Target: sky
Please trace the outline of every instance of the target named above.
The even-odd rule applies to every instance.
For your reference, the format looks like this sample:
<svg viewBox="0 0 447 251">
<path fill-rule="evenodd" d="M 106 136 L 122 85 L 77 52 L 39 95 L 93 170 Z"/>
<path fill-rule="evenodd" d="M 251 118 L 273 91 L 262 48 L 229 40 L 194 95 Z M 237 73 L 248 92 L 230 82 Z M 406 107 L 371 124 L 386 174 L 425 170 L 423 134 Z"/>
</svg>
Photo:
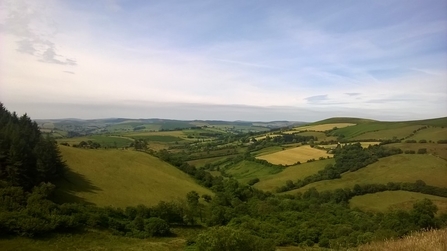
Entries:
<svg viewBox="0 0 447 251">
<path fill-rule="evenodd" d="M 0 100 L 9 110 L 38 119 L 61 118 L 150 118 L 273 121 L 271 120 L 315 121 L 331 117 L 359 117 L 390 121 L 422 119 L 447 116 L 447 1 L 441 0 L 317 1 L 279 1 L 247 0 L 243 1 L 197 0 L 180 1 L 166 0 L 59 0 L 5 0 L 0 2 Z"/>
</svg>

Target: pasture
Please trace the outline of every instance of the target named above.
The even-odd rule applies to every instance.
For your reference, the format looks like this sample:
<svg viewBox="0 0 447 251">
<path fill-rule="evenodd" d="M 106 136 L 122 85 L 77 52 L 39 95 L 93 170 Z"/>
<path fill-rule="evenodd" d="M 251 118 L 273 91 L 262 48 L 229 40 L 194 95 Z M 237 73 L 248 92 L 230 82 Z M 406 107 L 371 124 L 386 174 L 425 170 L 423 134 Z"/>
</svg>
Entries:
<svg viewBox="0 0 447 251">
<path fill-rule="evenodd" d="M 79 137 L 71 138 L 67 138 L 55 139 L 60 143 L 64 142 L 71 145 L 78 144 L 82 141 L 86 142 L 90 140 L 98 143 L 103 147 L 119 147 L 117 148 L 128 147 L 133 141 L 133 139 L 124 137 L 117 136 L 95 135 L 90 135 L 92 136 Z"/>
<path fill-rule="evenodd" d="M 351 123 L 329 123 L 327 124 L 322 124 L 312 125 L 302 126 L 294 128 L 294 131 L 316 131 L 323 132 L 329 130 L 330 130 L 336 127 L 339 128 L 343 128 L 351 126 L 355 126 L 357 124 Z"/>
<path fill-rule="evenodd" d="M 341 179 L 327 180 L 312 183 L 301 188 L 287 192 L 293 194 L 299 191 L 303 192 L 313 187 L 320 191 L 333 190 L 340 188 L 351 188 L 356 184 L 365 184 L 378 183 L 385 184 L 389 182 L 414 182 L 417 180 L 422 180 L 428 185 L 443 187 L 447 187 L 447 161 L 431 155 L 423 154 L 400 154 L 380 159 L 376 162 L 354 172 L 343 173 Z"/>
<path fill-rule="evenodd" d="M 273 164 L 291 165 L 299 162 L 303 163 L 311 159 L 317 160 L 321 157 L 325 158 L 334 156 L 332 154 L 328 154 L 326 151 L 318 149 L 306 145 L 304 146 L 296 147 L 264 155 L 257 156 L 258 159 L 262 159 L 267 161 Z"/>
<path fill-rule="evenodd" d="M 56 251 L 79 250 L 127 250 L 138 251 L 146 250 L 161 251 L 184 250 L 186 239 L 178 238 L 158 238 L 140 239 L 114 235 L 110 233 L 97 231 L 87 231 L 82 233 L 56 234 L 46 238 L 27 238 L 23 237 L 7 238 L 0 239 L 1 251 L 41 251 L 52 250 Z"/>
<path fill-rule="evenodd" d="M 236 178 L 239 182 L 246 183 L 253 178 L 257 178 L 261 179 L 262 177 L 277 173 L 283 170 L 277 167 L 268 167 L 259 163 L 254 162 L 245 160 L 236 164 L 225 170 L 229 174 Z"/>
<path fill-rule="evenodd" d="M 334 163 L 334 159 L 327 159 L 325 160 L 320 160 L 312 162 L 287 167 L 282 171 L 278 173 L 261 177 L 259 177 L 261 181 L 254 185 L 256 188 L 267 191 L 275 191 L 276 187 L 284 186 L 287 180 L 291 180 L 295 182 L 296 180 L 301 179 L 314 174 L 323 169 L 326 165 Z"/>
<path fill-rule="evenodd" d="M 408 126 L 405 126 L 397 128 L 386 129 L 375 131 L 363 133 L 363 134 L 353 137 L 352 140 L 372 140 L 370 139 L 377 140 L 392 139 L 394 138 L 401 139 L 405 138 L 409 136 L 415 131 L 422 127 L 421 125 L 412 125 Z"/>
<path fill-rule="evenodd" d="M 200 194 L 211 194 L 211 192 L 196 183 L 191 177 L 174 167 L 148 154 L 140 152 L 128 150 L 87 150 L 70 147 L 60 146 L 60 150 L 70 169 L 66 176 L 66 180 L 56 184 L 61 188 L 60 192 L 71 195 L 65 197 L 72 197 L 102 206 L 108 206 L 108 205 L 120 207 L 131 206 L 135 206 L 139 204 L 144 204 L 149 206 L 157 204 L 161 200 L 167 201 L 180 199 L 184 199 L 186 194 L 193 189 Z"/>
<path fill-rule="evenodd" d="M 447 140 L 447 127 L 442 128 L 440 127 L 429 127 L 431 128 L 424 129 L 419 131 L 414 135 L 408 138 L 412 140 L 418 140 L 416 141 L 423 140 L 436 142 L 439 140 Z"/>
<path fill-rule="evenodd" d="M 447 198 L 436 196 L 413 192 L 403 191 L 385 191 L 376 193 L 353 197 L 350 201 L 350 207 L 354 208 L 357 207 L 365 211 L 385 211 L 391 209 L 411 209 L 413 204 L 420 200 L 422 200 L 425 198 L 430 199 L 433 203 L 437 205 L 438 209 L 438 213 L 447 212 Z"/>
<path fill-rule="evenodd" d="M 427 152 L 432 155 L 437 156 L 444 159 L 445 160 L 447 160 L 447 144 L 426 143 L 392 143 L 394 144 L 384 145 L 386 146 L 399 148 L 403 150 L 404 151 L 411 150 L 417 152 L 418 150 L 419 149 L 423 148 L 427 149 Z"/>
</svg>

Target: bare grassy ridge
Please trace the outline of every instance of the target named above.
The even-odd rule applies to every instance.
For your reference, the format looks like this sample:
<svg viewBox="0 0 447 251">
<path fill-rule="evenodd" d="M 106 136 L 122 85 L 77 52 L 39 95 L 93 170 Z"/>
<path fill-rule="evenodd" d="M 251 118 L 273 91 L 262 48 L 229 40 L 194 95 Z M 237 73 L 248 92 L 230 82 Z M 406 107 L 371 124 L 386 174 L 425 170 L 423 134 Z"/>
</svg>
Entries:
<svg viewBox="0 0 447 251">
<path fill-rule="evenodd" d="M 419 232 L 405 237 L 401 239 L 376 242 L 358 247 L 356 250 L 361 251 L 381 251 L 385 250 L 390 251 L 447 251 L 447 229 L 442 229 L 440 230 L 433 230 L 425 232 Z"/>
<path fill-rule="evenodd" d="M 321 157 L 325 158 L 334 156 L 331 154 L 326 153 L 326 151 L 310 147 L 311 146 L 302 146 L 288 149 L 270 154 L 264 155 L 257 157 L 258 159 L 262 159 L 267 161 L 273 164 L 278 164 L 289 165 L 297 163 L 298 161 L 302 163 L 306 162 L 308 160 L 313 159 L 317 160 Z"/>
<path fill-rule="evenodd" d="M 189 176 L 171 165 L 162 161 L 157 158 L 145 153 L 128 150 L 87 150 L 70 147 L 60 146 L 63 158 L 67 163 L 70 168 L 71 172 L 67 173 L 65 181 L 58 185 L 64 191 L 69 191 L 69 193 L 86 201 L 101 206 L 107 206 L 109 205 L 123 207 L 144 204 L 149 206 L 157 204 L 161 200 L 167 201 L 180 199 L 184 199 L 186 195 L 189 191 L 194 190 L 201 194 L 211 194 L 211 192 L 198 184 Z"/>
</svg>

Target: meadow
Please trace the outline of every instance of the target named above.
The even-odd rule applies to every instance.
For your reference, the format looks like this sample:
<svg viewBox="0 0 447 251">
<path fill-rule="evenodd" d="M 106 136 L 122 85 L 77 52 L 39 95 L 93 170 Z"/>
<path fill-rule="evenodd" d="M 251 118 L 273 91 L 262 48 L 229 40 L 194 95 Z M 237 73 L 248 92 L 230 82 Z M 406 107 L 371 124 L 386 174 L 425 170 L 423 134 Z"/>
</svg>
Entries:
<svg viewBox="0 0 447 251">
<path fill-rule="evenodd" d="M 257 176 L 260 178 L 260 182 L 256 183 L 253 187 L 266 191 L 275 191 L 276 187 L 284 186 L 287 180 L 295 181 L 299 179 L 302 179 L 306 177 L 314 174 L 323 169 L 326 165 L 334 163 L 334 159 L 328 159 L 324 160 L 320 160 L 312 162 L 300 164 L 300 165 L 289 166 L 282 171 L 278 173 L 274 174 L 270 174 L 262 176 Z"/>
<path fill-rule="evenodd" d="M 267 161 L 273 164 L 291 165 L 299 162 L 303 163 L 311 159 L 317 160 L 321 157 L 325 158 L 334 156 L 332 154 L 328 154 L 326 151 L 310 147 L 311 146 L 305 145 L 307 146 L 302 146 L 284 150 L 264 155 L 257 156 L 258 159 L 262 159 Z"/>
<path fill-rule="evenodd" d="M 417 152 L 419 148 L 420 149 L 425 148 L 427 151 L 427 153 L 441 158 L 445 160 L 447 160 L 447 144 L 426 143 L 393 143 L 385 146 L 390 147 L 394 147 L 399 148 L 405 151 L 409 150 Z"/>
<path fill-rule="evenodd" d="M 294 131 L 313 131 L 322 132 L 333 129 L 334 128 L 343 128 L 356 125 L 357 124 L 351 123 L 326 123 L 328 124 L 323 124 L 311 125 L 296 127 L 295 126 Z"/>
<path fill-rule="evenodd" d="M 438 213 L 447 213 L 447 198 L 436 196 L 413 192 L 405 191 L 385 191 L 381 192 L 353 197 L 349 202 L 351 207 L 354 208 L 356 207 L 366 211 L 379 211 L 383 212 L 392 209 L 411 209 L 414 203 L 425 198 L 430 199 L 438 208 Z"/>
<path fill-rule="evenodd" d="M 371 139 L 378 140 L 392 139 L 394 138 L 401 139 L 405 138 L 409 136 L 415 131 L 422 127 L 421 125 L 411 125 L 407 126 L 403 126 L 403 127 L 387 129 L 369 132 L 367 132 L 357 136 L 350 138 L 353 140 L 367 140 Z"/>
<path fill-rule="evenodd" d="M 239 181 L 243 183 L 246 183 L 252 179 L 259 178 L 281 172 L 281 169 L 277 167 L 268 167 L 259 163 L 254 162 L 245 160 L 234 165 L 230 168 L 225 171 Z"/>
<path fill-rule="evenodd" d="M 421 130 L 416 133 L 412 136 L 407 139 L 414 140 L 418 140 L 416 141 L 423 140 L 436 142 L 439 140 L 446 140 L 447 138 L 447 127 L 441 128 L 443 127 L 429 127 L 429 128 Z"/>
<path fill-rule="evenodd" d="M 417 180 L 422 180 L 428 185 L 443 187 L 447 187 L 447 161 L 437 157 L 429 155 L 419 154 L 412 155 L 408 154 L 400 154 L 380 159 L 376 162 L 354 172 L 350 172 L 344 173 L 340 179 L 328 180 L 321 181 L 309 184 L 299 189 L 286 192 L 292 194 L 299 191 L 303 192 L 313 187 L 320 191 L 333 190 L 340 188 L 351 188 L 356 184 L 365 184 L 378 183 L 385 184 L 389 182 L 414 182 Z"/>
<path fill-rule="evenodd" d="M 58 139 L 56 140 L 60 143 L 67 143 L 70 145 L 78 144 L 82 141 L 86 142 L 90 140 L 98 143 L 103 147 L 119 147 L 117 148 L 128 147 L 133 141 L 133 139 L 124 137 L 117 136 L 97 135 L 92 135 L 90 136 L 80 137 L 68 138 L 64 138 Z"/>
<path fill-rule="evenodd" d="M 128 150 L 87 150 L 70 147 L 60 146 L 61 151 L 64 159 L 70 168 L 65 180 L 58 184 L 62 192 L 67 193 L 84 201 L 101 206 L 117 206 L 122 207 L 142 204 L 149 205 L 154 205 L 162 200 L 167 201 L 184 199 L 187 192 L 194 190 L 201 194 L 211 194 L 209 190 L 199 185 L 190 177 L 176 168 L 148 154 L 140 152 Z"/>
</svg>

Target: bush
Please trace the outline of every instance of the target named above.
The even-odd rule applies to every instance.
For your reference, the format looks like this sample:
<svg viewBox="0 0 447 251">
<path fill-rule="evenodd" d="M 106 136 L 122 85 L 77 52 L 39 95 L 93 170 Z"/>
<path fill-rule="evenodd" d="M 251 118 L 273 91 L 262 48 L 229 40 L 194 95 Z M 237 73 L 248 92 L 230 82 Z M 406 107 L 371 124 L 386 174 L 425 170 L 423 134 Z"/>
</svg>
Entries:
<svg viewBox="0 0 447 251">
<path fill-rule="evenodd" d="M 252 235 L 245 231 L 235 229 L 230 227 L 223 226 L 221 227 L 217 227 L 211 228 L 207 231 L 202 233 L 197 237 L 196 244 L 198 251 L 219 251 L 223 250 L 240 251 L 244 251 L 248 250 L 255 251 L 274 251 L 275 249 L 274 243 L 270 240 L 266 240 Z"/>
<path fill-rule="evenodd" d="M 422 149 L 418 149 L 417 153 L 420 154 L 426 154 L 427 153 L 427 149 L 425 148 L 420 148 Z"/>
<path fill-rule="evenodd" d="M 157 217 L 151 217 L 151 218 L 144 220 L 144 230 L 151 236 L 166 236 L 170 234 L 170 230 L 169 226 L 166 221 Z"/>
</svg>

